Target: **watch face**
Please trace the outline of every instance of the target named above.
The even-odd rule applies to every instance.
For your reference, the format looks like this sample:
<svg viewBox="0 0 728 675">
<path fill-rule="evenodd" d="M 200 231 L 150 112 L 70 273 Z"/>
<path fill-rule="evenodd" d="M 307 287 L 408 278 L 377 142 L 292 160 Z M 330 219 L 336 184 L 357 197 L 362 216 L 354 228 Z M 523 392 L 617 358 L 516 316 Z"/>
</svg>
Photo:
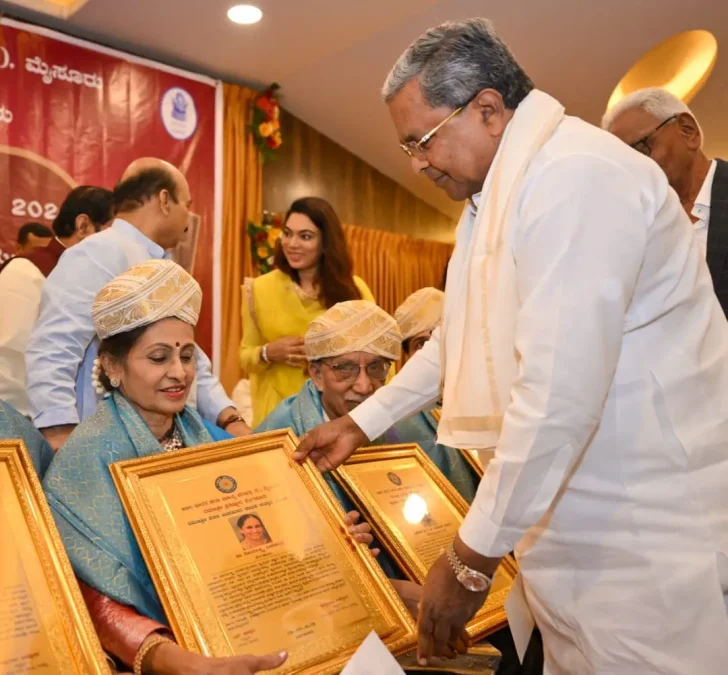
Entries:
<svg viewBox="0 0 728 675">
<path fill-rule="evenodd" d="M 472 592 L 483 592 L 487 590 L 490 584 L 490 582 L 486 576 L 472 571 L 463 571 L 458 577 L 459 580 L 466 589 Z"/>
</svg>

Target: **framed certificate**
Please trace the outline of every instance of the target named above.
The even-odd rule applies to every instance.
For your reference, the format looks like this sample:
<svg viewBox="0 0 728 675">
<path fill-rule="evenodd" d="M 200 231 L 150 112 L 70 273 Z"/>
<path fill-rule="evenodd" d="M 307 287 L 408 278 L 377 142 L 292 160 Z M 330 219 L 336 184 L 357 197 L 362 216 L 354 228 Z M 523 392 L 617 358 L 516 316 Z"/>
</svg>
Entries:
<svg viewBox="0 0 728 675">
<path fill-rule="evenodd" d="M 105 655 L 98 640 L 32 463 L 22 441 L 0 441 L 0 525 L 3 534 L 0 549 L 0 673 L 11 675 L 30 673 L 41 675 L 98 675 L 110 673 Z"/>
<path fill-rule="evenodd" d="M 458 449 L 466 461 L 481 479 L 485 473 L 485 469 L 478 451 L 471 449 Z M 441 408 L 433 408 L 430 412 L 434 419 L 439 423 L 441 419 Z"/>
<path fill-rule="evenodd" d="M 177 641 L 185 648 L 212 656 L 267 653 L 286 649 L 290 656 L 278 673 L 337 673 L 373 629 L 396 655 L 409 650 L 417 640 L 414 622 L 371 553 L 362 545 L 352 546 L 343 528 L 343 510 L 318 470 L 309 462 L 302 466 L 290 459 L 298 441 L 289 429 L 112 464 L 111 472 Z"/>
<path fill-rule="evenodd" d="M 334 472 L 336 478 L 362 512 L 362 516 L 370 523 L 378 538 L 411 580 L 424 583 L 429 568 L 454 538 L 468 510 L 468 505 L 436 466 L 416 444 L 370 447 L 360 449 L 343 465 Z M 502 627 L 507 623 L 504 603 L 517 572 L 516 561 L 509 555 L 504 558 L 495 575 L 491 589 L 485 604 L 468 626 L 468 634 L 476 641 Z"/>
</svg>

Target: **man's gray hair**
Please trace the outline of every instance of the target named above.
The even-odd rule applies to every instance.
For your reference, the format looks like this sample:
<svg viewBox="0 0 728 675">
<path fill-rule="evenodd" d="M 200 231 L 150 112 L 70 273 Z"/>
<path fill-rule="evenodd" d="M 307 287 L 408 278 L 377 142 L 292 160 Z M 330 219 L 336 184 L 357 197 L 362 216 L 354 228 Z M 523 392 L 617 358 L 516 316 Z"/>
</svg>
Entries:
<svg viewBox="0 0 728 675">
<path fill-rule="evenodd" d="M 389 74 L 382 89 L 382 97 L 387 104 L 412 78 L 417 78 L 424 98 L 431 107 L 447 106 L 454 109 L 467 103 L 482 89 L 494 89 L 500 93 L 507 108 L 514 110 L 533 88 L 533 84 L 507 47 L 496 35 L 490 21 L 481 17 L 459 21 L 447 22 L 430 29 L 414 41 L 400 57 Z"/>
<path fill-rule="evenodd" d="M 609 130 L 615 119 L 628 110 L 635 108 L 640 108 L 655 117 L 660 124 L 669 118 L 682 114 L 688 114 L 694 119 L 698 128 L 702 144 L 703 133 L 701 128 L 690 108 L 678 97 L 666 90 L 658 87 L 650 87 L 633 92 L 625 97 L 605 113 L 602 120 L 602 129 Z"/>
</svg>

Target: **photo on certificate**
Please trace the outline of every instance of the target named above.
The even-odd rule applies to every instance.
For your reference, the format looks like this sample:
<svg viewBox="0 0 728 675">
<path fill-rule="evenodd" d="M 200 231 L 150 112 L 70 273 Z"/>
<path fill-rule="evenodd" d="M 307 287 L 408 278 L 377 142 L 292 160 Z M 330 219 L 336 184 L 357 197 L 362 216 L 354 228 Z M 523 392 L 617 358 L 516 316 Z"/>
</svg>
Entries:
<svg viewBox="0 0 728 675">
<path fill-rule="evenodd" d="M 482 478 L 485 472 L 485 466 L 481 455 L 477 450 L 471 449 L 457 449 L 469 465 L 480 478 Z M 429 412 L 439 425 L 441 418 L 441 408 L 434 408 Z M 491 451 L 487 453 L 488 458 L 492 457 L 493 452 Z"/>
<path fill-rule="evenodd" d="M 31 673 L 39 675 L 103 675 L 111 672 L 95 632 L 31 460 L 22 441 L 0 441 L 0 525 L 3 534 L 0 549 L 0 673 L 7 675 Z"/>
<path fill-rule="evenodd" d="M 373 529 L 380 542 L 400 566 L 410 580 L 423 584 L 430 567 L 453 540 L 468 510 L 467 503 L 416 443 L 391 446 L 372 446 L 359 449 L 333 474 Z M 516 561 L 509 555 L 504 558 L 495 575 L 489 595 L 483 607 L 468 626 L 468 634 L 476 641 L 505 626 L 507 622 L 504 603 L 517 572 Z"/>
<path fill-rule="evenodd" d="M 342 526 L 344 512 L 320 473 L 310 462 L 300 465 L 291 459 L 298 441 L 290 430 L 282 430 L 113 464 L 111 472 L 176 639 L 185 648 L 215 657 L 288 651 L 288 660 L 276 673 L 338 673 L 369 633 L 374 630 L 394 654 L 404 653 L 416 643 L 416 628 L 410 615 L 366 545 L 351 546 Z"/>
</svg>

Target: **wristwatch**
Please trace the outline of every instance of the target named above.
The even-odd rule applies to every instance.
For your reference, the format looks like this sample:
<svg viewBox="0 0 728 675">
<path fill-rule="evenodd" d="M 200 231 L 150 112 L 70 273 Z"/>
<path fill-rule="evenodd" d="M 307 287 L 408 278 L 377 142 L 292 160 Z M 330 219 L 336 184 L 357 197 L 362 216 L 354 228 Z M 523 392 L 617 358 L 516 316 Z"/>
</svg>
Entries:
<svg viewBox="0 0 728 675">
<path fill-rule="evenodd" d="M 452 543 L 447 550 L 447 558 L 460 584 L 469 591 L 482 593 L 488 590 L 491 586 L 492 580 L 486 575 L 465 565 L 460 559 L 454 549 Z"/>
</svg>

